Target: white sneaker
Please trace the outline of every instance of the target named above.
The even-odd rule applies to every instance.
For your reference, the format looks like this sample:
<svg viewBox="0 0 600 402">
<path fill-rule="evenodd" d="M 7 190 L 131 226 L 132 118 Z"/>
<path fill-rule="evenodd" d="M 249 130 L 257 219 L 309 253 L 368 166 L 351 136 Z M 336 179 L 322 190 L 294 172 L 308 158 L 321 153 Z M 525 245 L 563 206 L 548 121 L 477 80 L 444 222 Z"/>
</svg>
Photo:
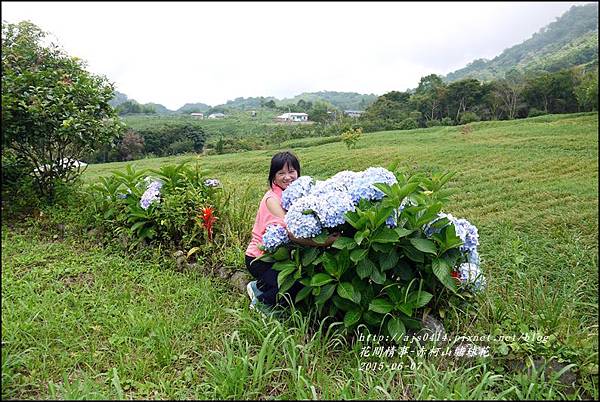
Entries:
<svg viewBox="0 0 600 402">
<path fill-rule="evenodd" d="M 258 281 L 252 281 L 247 284 L 246 289 L 251 301 L 250 305 L 250 309 L 254 309 L 255 306 L 258 301 L 258 294 L 262 293 L 259 290 L 256 285 Z"/>
</svg>

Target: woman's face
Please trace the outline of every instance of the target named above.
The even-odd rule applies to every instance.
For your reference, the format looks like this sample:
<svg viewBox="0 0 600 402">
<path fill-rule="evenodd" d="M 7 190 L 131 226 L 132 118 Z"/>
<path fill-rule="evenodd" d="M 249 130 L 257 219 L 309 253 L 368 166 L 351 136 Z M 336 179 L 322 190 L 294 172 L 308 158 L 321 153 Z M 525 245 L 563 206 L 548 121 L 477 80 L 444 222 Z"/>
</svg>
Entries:
<svg viewBox="0 0 600 402">
<path fill-rule="evenodd" d="M 275 174 L 274 183 L 280 187 L 284 190 L 295 180 L 298 178 L 298 172 L 292 167 L 287 164 Z"/>
</svg>

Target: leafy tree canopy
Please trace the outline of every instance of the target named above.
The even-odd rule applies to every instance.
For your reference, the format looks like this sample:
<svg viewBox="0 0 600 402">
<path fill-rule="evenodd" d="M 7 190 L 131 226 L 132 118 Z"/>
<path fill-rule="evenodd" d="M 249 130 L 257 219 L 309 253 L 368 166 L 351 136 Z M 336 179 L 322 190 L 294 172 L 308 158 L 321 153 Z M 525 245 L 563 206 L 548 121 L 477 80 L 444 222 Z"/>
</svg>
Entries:
<svg viewBox="0 0 600 402">
<path fill-rule="evenodd" d="M 2 116 L 3 148 L 9 148 L 34 171 L 39 189 L 43 195 L 52 195 L 55 179 L 74 180 L 80 173 L 77 162 L 82 156 L 91 152 L 102 144 L 110 143 L 124 128 L 109 101 L 113 98 L 114 88 L 105 78 L 89 73 L 80 59 L 67 55 L 55 44 L 45 45 L 44 40 L 47 34 L 31 22 L 25 21 L 16 24 L 2 23 Z"/>
</svg>

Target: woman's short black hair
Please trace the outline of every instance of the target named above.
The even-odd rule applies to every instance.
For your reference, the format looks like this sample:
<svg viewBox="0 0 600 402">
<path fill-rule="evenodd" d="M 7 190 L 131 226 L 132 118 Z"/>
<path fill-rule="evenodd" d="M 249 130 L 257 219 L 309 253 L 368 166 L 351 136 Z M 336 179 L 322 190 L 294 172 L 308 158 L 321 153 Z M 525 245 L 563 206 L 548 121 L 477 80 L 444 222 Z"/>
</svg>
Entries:
<svg viewBox="0 0 600 402">
<path fill-rule="evenodd" d="M 296 156 L 292 152 L 284 151 L 276 154 L 272 157 L 268 179 L 269 186 L 272 186 L 273 182 L 274 182 L 276 173 L 280 170 L 286 165 L 293 167 L 296 171 L 299 178 L 300 174 L 300 164 Z"/>
</svg>

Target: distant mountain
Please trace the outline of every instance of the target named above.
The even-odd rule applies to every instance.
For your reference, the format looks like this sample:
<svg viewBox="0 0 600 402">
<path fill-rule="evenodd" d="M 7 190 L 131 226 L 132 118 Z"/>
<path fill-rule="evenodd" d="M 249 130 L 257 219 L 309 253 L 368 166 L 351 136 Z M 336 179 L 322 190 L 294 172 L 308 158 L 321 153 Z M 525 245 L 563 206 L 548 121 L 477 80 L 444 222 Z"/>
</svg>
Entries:
<svg viewBox="0 0 600 402">
<path fill-rule="evenodd" d="M 376 100 L 379 96 L 372 94 L 367 95 L 353 92 L 319 91 L 321 92 L 303 93 L 292 98 L 281 99 L 280 103 L 284 105 L 292 103 L 296 104 L 300 100 L 315 102 L 317 100 L 325 101 L 342 110 L 364 110 Z"/>
<path fill-rule="evenodd" d="M 126 94 L 116 91 L 115 92 L 113 98 L 108 102 L 112 107 L 116 108 L 121 105 L 129 101 L 147 108 L 150 107 L 154 109 L 157 114 L 171 114 L 175 112 L 168 109 L 161 104 L 153 103 L 140 104 L 136 100 L 128 98 Z"/>
<path fill-rule="evenodd" d="M 466 78 L 475 78 L 485 82 L 500 78 L 504 78 L 504 74 L 511 69 L 515 68 L 525 71 L 546 71 L 551 72 L 570 67 L 579 66 L 586 68 L 592 68 L 598 65 L 598 3 L 579 6 L 573 6 L 555 21 L 544 27 L 527 40 L 504 51 L 492 60 L 480 59 L 475 60 L 463 68 L 448 74 L 443 80 L 447 82 L 457 81 Z"/>
<path fill-rule="evenodd" d="M 186 103 L 186 104 L 175 111 L 178 113 L 187 114 L 195 112 L 205 112 L 211 108 L 211 106 L 203 103 Z"/>
<path fill-rule="evenodd" d="M 314 102 L 318 100 L 325 101 L 342 110 L 364 110 L 377 99 L 377 95 L 371 94 L 368 95 L 350 92 L 320 91 L 322 92 L 303 93 L 292 98 L 287 98 L 280 100 L 272 96 L 264 97 L 250 97 L 248 98 L 240 97 L 230 100 L 223 104 L 212 107 L 203 103 L 187 103 L 183 106 L 175 111 L 170 110 L 161 104 L 151 103 L 144 104 L 143 106 L 153 106 L 157 114 L 188 114 L 194 112 L 206 112 L 210 110 L 246 110 L 259 108 L 267 102 L 272 100 L 280 105 L 295 104 L 302 99 L 306 101 Z M 138 103 L 134 100 L 129 98 L 125 94 L 115 91 L 115 95 L 109 102 L 114 108 L 128 101 Z"/>
<path fill-rule="evenodd" d="M 215 109 L 233 109 L 246 110 L 259 108 L 265 103 L 271 100 L 277 101 L 277 99 L 273 97 L 264 97 L 250 97 L 246 98 L 242 97 L 235 98 L 234 100 L 229 100 L 224 104 L 214 106 Z"/>
<path fill-rule="evenodd" d="M 116 107 L 121 104 L 129 100 L 127 96 L 127 95 L 124 94 L 117 91 L 115 91 L 113 98 L 108 102 L 112 107 Z"/>
<path fill-rule="evenodd" d="M 171 114 L 175 113 L 174 111 L 170 110 L 163 105 L 162 104 L 152 103 L 147 103 L 143 105 L 145 106 L 149 106 L 154 107 L 155 112 L 158 114 Z"/>
</svg>

